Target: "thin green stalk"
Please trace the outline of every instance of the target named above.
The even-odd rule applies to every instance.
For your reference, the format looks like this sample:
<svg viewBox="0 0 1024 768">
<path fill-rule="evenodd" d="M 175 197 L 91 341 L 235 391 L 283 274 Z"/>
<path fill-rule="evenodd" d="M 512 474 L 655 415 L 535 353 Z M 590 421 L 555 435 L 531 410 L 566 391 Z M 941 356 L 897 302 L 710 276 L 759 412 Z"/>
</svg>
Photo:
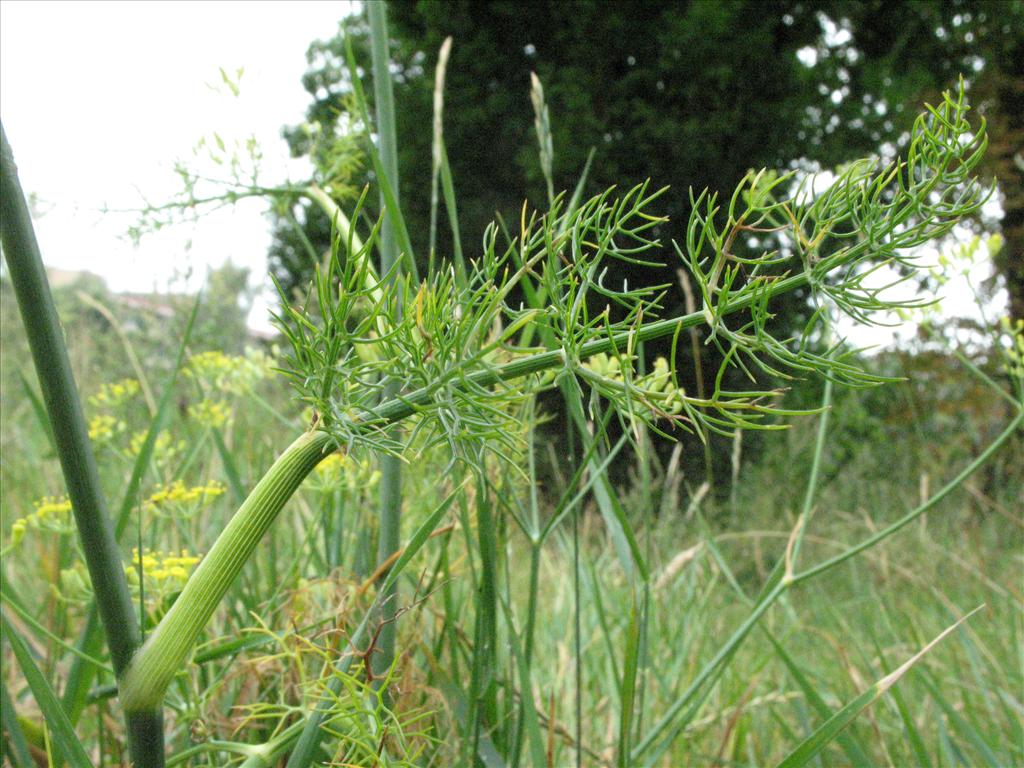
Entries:
<svg viewBox="0 0 1024 768">
<path fill-rule="evenodd" d="M 380 274 L 396 279 L 401 268 L 396 235 L 397 225 L 400 218 L 398 165 L 393 92 L 389 66 L 386 3 L 369 3 L 368 10 L 370 25 L 373 80 L 376 112 L 376 126 L 380 144 L 379 154 L 383 171 L 380 196 L 382 210 L 386 210 L 380 237 Z M 377 563 L 384 563 L 399 548 L 401 537 L 402 487 L 402 462 L 398 456 L 386 455 L 380 457 L 380 518 Z M 392 665 L 396 643 L 397 587 L 393 587 L 383 598 L 380 619 L 382 626 L 379 638 L 379 653 L 372 659 L 374 675 L 383 676 Z M 391 383 L 385 390 L 384 399 L 396 397 L 399 392 L 398 383 Z M 392 438 L 401 439 L 396 425 L 392 430 Z M 390 200 L 385 188 L 388 184 L 391 188 Z M 411 262 L 412 252 L 406 254 L 406 261 Z"/>
<path fill-rule="evenodd" d="M 367 8 L 370 26 L 372 67 L 375 104 L 376 129 L 379 140 L 379 151 L 384 173 L 391 188 L 396 207 L 399 200 L 399 183 L 394 100 L 389 65 L 388 39 L 385 3 L 369 3 Z M 387 274 L 398 259 L 398 251 L 394 225 L 388 221 L 397 216 L 397 211 L 389 211 L 381 235 L 381 274 Z M 388 208 L 386 199 L 381 192 L 381 209 Z"/>
<path fill-rule="evenodd" d="M 581 589 L 579 519 L 582 507 L 578 505 L 572 515 L 573 567 L 574 657 L 574 690 L 575 732 L 575 760 L 576 768 L 582 768 L 582 642 L 580 597 Z"/>
<path fill-rule="evenodd" d="M 926 513 L 962 484 L 967 478 L 981 467 L 1009 438 L 1016 431 L 1024 426 L 1024 410 L 1021 410 L 1007 428 L 979 455 L 952 480 L 924 503 L 920 505 L 889 526 L 840 554 L 802 572 L 793 575 L 790 580 L 793 585 L 807 580 L 844 562 L 887 538 Z"/>
<path fill-rule="evenodd" d="M 527 459 L 530 517 L 524 525 L 524 532 L 528 535 L 530 550 L 530 564 L 525 627 L 519 639 L 522 645 L 522 653 L 516 660 L 522 680 L 529 681 L 532 674 L 532 668 L 539 587 L 540 558 L 543 541 L 540 522 L 540 511 L 535 449 L 536 433 L 536 403 L 531 403 L 528 419 Z M 533 711 L 532 690 L 523 684 L 516 724 L 509 752 L 512 768 L 517 768 L 520 763 L 524 734 L 537 715 Z"/>
<path fill-rule="evenodd" d="M 0 723 L 4 731 L 4 739 L 3 752 L 13 764 L 14 768 L 30 768 L 36 764 L 31 758 L 27 741 L 20 723 L 5 681 L 0 680 Z"/>
<path fill-rule="evenodd" d="M 485 727 L 494 727 L 497 723 L 497 682 L 496 677 L 498 640 L 497 633 L 497 590 L 496 575 L 498 571 L 497 537 L 490 490 L 485 477 L 479 477 L 477 485 L 476 505 L 477 517 L 477 542 L 481 563 L 480 585 L 476 597 L 476 625 L 469 699 L 469 713 L 467 717 L 469 737 L 467 746 L 471 749 L 470 755 L 477 753 L 480 734 Z"/>
<path fill-rule="evenodd" d="M 2 243 L 49 417 L 87 563 L 108 637 L 112 661 L 117 672 L 123 671 L 140 640 L 120 555 L 100 487 L 98 473 L 59 320 L 50 291 L 27 205 L 19 183 L 11 149 L 4 132 L 2 138 L 2 182 L 0 204 Z"/>
<path fill-rule="evenodd" d="M 115 672 L 122 679 L 141 638 L 113 528 L 99 481 L 98 472 L 60 324 L 49 287 L 26 201 L 19 181 L 11 147 L 0 124 L 0 236 L 34 362 L 55 439 L 61 466 Z M 136 766 L 163 765 L 163 735 L 159 712 L 154 716 L 127 718 L 129 743 Z"/>
<path fill-rule="evenodd" d="M 1024 423 L 1023 410 L 993 442 L 953 479 L 930 499 L 910 512 L 893 524 L 840 554 L 802 572 L 784 576 L 759 597 L 751 613 L 684 691 L 632 750 L 631 757 L 635 762 L 657 742 L 717 669 L 731 657 L 762 616 L 790 587 L 808 580 L 846 561 L 883 540 L 922 515 L 957 488 L 972 474 L 987 462 L 991 457 Z"/>
<path fill-rule="evenodd" d="M 810 518 L 813 512 L 813 504 L 817 488 L 828 428 L 829 416 L 831 411 L 833 388 L 832 380 L 825 380 L 822 402 L 822 410 L 819 421 L 814 453 L 801 514 L 802 522 L 791 552 L 791 562 L 795 565 Z"/>
</svg>

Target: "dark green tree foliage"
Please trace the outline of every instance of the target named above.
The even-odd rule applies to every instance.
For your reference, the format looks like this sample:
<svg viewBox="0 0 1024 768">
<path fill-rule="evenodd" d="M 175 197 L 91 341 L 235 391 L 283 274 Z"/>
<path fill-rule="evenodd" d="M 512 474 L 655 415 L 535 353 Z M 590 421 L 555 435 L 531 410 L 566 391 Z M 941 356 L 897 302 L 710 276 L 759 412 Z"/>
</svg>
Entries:
<svg viewBox="0 0 1024 768">
<path fill-rule="evenodd" d="M 879 148 L 891 154 L 902 146 L 916 103 L 954 84 L 960 72 L 974 81 L 983 98 L 978 109 L 1004 130 L 989 167 L 999 166 L 1009 202 L 1004 228 L 1019 231 L 1024 212 L 1019 192 L 1022 170 L 1012 161 L 1023 118 L 1024 3 L 941 0 L 932 2 L 745 0 L 712 3 L 592 2 L 403 2 L 390 3 L 395 61 L 400 70 L 396 92 L 402 167 L 402 197 L 414 245 L 425 260 L 428 227 L 433 64 L 442 40 L 450 34 L 455 42 L 447 77 L 445 139 L 457 189 L 467 252 L 496 213 L 514 219 L 524 199 L 541 208 L 545 203 L 528 94 L 531 69 L 544 81 L 554 129 L 556 187 L 572 189 L 591 147 L 597 149 L 588 191 L 647 178 L 673 187 L 665 212 L 679 222 L 688 207 L 686 188 L 730 189 L 750 167 L 786 168 L 799 158 L 826 167 Z M 314 98 L 309 119 L 331 127 L 343 113 L 348 76 L 340 37 L 312 44 L 304 85 Z M 291 226 L 282 222 L 272 258 L 279 276 L 296 285 L 305 284 L 311 259 Z M 326 246 L 327 223 L 308 211 L 297 216 L 317 248 Z M 294 151 L 301 154 L 311 147 L 301 130 L 291 128 L 287 135 Z M 362 21 L 349 25 L 359 50 L 366 34 Z M 1010 244 L 1005 259 L 1020 261 L 1019 249 Z"/>
</svg>

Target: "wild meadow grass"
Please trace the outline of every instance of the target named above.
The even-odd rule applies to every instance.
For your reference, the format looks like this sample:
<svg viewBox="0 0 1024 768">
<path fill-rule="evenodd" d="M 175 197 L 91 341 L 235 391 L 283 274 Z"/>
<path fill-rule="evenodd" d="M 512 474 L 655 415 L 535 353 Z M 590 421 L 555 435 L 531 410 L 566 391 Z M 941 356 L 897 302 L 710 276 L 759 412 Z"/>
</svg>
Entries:
<svg viewBox="0 0 1024 768">
<path fill-rule="evenodd" d="M 657 765 L 765 765 L 775 763 L 822 718 L 897 666 L 969 608 L 985 604 L 983 612 L 936 649 L 875 707 L 849 727 L 848 736 L 876 765 L 1020 764 L 1021 594 L 1020 470 L 1005 456 L 1000 467 L 1010 479 L 990 497 L 977 487 L 959 493 L 904 532 L 781 601 L 731 663 Z M 168 748 L 190 765 L 223 765 L 240 745 L 266 742 L 302 697 L 316 696 L 324 654 L 355 628 L 372 597 L 367 506 L 380 479 L 371 462 L 334 455 L 313 474 L 205 630 L 189 673 L 178 678 L 169 693 Z M 731 510 L 727 494 L 700 494 L 699 480 L 653 467 L 650 489 L 636 481 L 623 495 L 653 570 L 638 729 L 664 711 L 749 613 L 749 603 L 785 551 L 803 489 L 779 481 L 779 474 L 811 459 L 815 432 L 809 422 L 768 440 L 743 474 L 747 481 Z M 294 411 L 264 356 L 236 357 L 195 353 L 178 390 L 183 407 L 165 430 L 143 501 L 144 595 L 132 577 L 133 598 L 145 602 L 150 625 L 184 581 L 166 561 L 182 551 L 201 557 L 232 511 L 231 474 L 244 486 L 272 459 L 277 441 L 263 428 L 260 401 Z M 372 764 L 381 727 L 391 728 L 390 763 L 426 765 L 459 764 L 458 704 L 445 686 L 465 684 L 475 604 L 467 533 L 454 507 L 426 549 L 411 563 L 398 631 L 399 658 L 390 678 L 393 700 L 380 703 L 359 673 L 346 680 L 353 725 L 348 760 Z M 64 680 L 90 592 L 66 508 L 28 525 L 19 543 L 10 541 L 15 521 L 38 514 L 37 501 L 60 493 L 61 475 L 25 394 L 4 404 L 4 597 L 7 619 L 29 640 L 40 667 L 54 682 Z M 592 502 L 586 502 L 580 522 L 580 727 L 584 765 L 614 764 L 621 704 L 619 687 L 635 600 Z M 911 440 L 889 449 L 882 433 L 839 466 L 821 492 L 822 510 L 805 543 L 808 560 L 823 560 L 875 531 L 920 501 L 922 473 L 938 486 L 953 467 L 929 461 L 929 444 Z M 577 737 L 575 640 L 574 545 L 563 533 L 540 553 L 532 699 L 545 757 L 553 766 L 575 763 Z M 106 367 L 93 362 L 80 369 L 91 419 L 106 414 L 125 426 L 100 444 L 103 486 L 114 493 L 130 460 L 134 433 L 128 424 L 146 408 L 137 385 L 102 385 Z M 115 765 L 126 759 L 108 672 L 100 674 L 77 732 L 96 760 Z M 525 619 L 521 596 L 529 594 L 529 543 L 510 531 L 501 554 L 506 593 L 518 628 Z M 443 498 L 439 457 L 408 478 L 407 524 L 414 527 Z M 45 749 L 43 720 L 9 655 L 5 681 L 35 749 Z M 499 697 L 514 707 L 522 701 L 512 658 L 504 657 Z M 834 745 L 821 756 L 824 765 L 848 762 L 850 756 Z M 445 657 L 449 642 L 462 649 L 462 668 Z M 851 392 L 840 407 L 857 416 L 859 395 Z M 895 385 L 894 400 L 916 398 L 910 385 Z M 205 419 L 212 402 L 222 402 L 224 418 Z M 662 513 L 652 519 L 645 506 L 653 494 Z M 556 488 L 544 487 L 541 504 L 549 510 Z M 507 495 L 530 495 L 520 480 Z M 135 573 L 130 550 L 124 567 Z"/>
<path fill-rule="evenodd" d="M 752 170 L 729 197 L 690 191 L 690 220 L 672 224 L 656 212 L 664 191 L 643 183 L 594 195 L 554 193 L 550 117 L 538 78 L 531 90 L 548 206 L 492 225 L 465 258 L 443 138 L 443 62 L 438 66 L 432 203 L 436 225 L 442 199 L 456 246 L 451 256 L 416 260 L 402 215 L 383 3 L 369 5 L 375 123 L 350 49 L 355 125 L 379 131 L 367 150 L 379 186 L 378 215 L 367 191 L 345 212 L 321 185 L 245 186 L 199 201 L 188 173 L 186 197 L 148 214 L 251 196 L 312 199 L 332 217 L 335 233 L 305 295 L 280 294 L 277 346 L 230 355 L 196 334 L 199 302 L 167 325 L 174 351 L 142 355 L 114 312 L 88 299 L 121 345 L 100 360 L 87 333 L 70 355 L 6 139 L 3 143 L 3 246 L 27 344 L 6 322 L 3 463 L 3 750 L 12 764 L 249 766 L 386 765 L 1009 765 L 1021 763 L 1021 467 L 1013 459 L 1024 421 L 1021 329 L 994 331 L 985 355 L 965 358 L 941 397 L 897 389 L 924 417 L 913 419 L 871 393 L 903 376 L 884 359 L 871 361 L 834 337 L 837 314 L 862 323 L 920 303 L 888 300 L 871 281 L 881 264 L 919 271 L 914 249 L 944 236 L 988 199 L 973 172 L 987 145 L 984 123 L 971 124 L 964 86 L 920 114 L 904 158 L 884 167 L 869 157 L 842 167 L 828 190 L 813 193 L 810 179 Z M 688 341 L 713 347 L 722 362 L 696 392 L 679 384 L 677 353 Z M 667 286 L 636 283 L 633 275 L 668 262 L 677 265 L 692 301 L 685 315 L 665 311 Z M 711 459 L 710 438 L 732 440 L 732 465 L 693 478 L 680 469 L 683 450 Z M 808 323 L 793 335 L 775 323 L 774 301 L 798 289 L 808 294 Z M 978 393 L 986 405 L 949 427 L 939 416 Z M 556 398 L 562 434 L 548 439 L 538 426 L 551 417 L 541 396 Z M 750 235 L 772 239 L 775 249 L 746 255 L 736 246 Z M 649 359 L 646 343 L 672 340 L 669 356 Z"/>
</svg>

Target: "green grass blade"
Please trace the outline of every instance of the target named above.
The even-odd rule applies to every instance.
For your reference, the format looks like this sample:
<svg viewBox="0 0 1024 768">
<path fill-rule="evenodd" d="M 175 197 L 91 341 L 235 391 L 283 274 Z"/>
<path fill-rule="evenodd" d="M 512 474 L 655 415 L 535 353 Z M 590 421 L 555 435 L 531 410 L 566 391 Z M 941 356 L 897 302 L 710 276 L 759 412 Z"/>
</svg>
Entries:
<svg viewBox="0 0 1024 768">
<path fill-rule="evenodd" d="M 214 443 L 220 456 L 232 495 L 236 504 L 241 504 L 245 497 L 245 491 L 235 461 L 224 440 L 223 434 L 220 429 L 214 428 L 212 432 Z"/>
<path fill-rule="evenodd" d="M 529 662 L 524 655 L 522 645 L 522 637 L 514 631 L 514 617 L 510 606 L 506 600 L 501 601 L 509 631 L 509 645 L 514 657 L 519 679 L 523 725 L 529 747 L 530 765 L 541 766 L 546 764 L 544 742 L 533 698 L 532 674 Z M 513 760 L 517 760 L 518 755 L 512 755 Z"/>
<path fill-rule="evenodd" d="M 51 687 L 35 663 L 27 646 L 19 634 L 9 622 L 5 613 L 0 612 L 3 632 L 15 656 L 19 666 L 47 723 L 53 743 L 72 768 L 92 768 L 92 764 L 83 746 L 74 733 L 74 729 L 62 705 Z"/>
<path fill-rule="evenodd" d="M 936 762 L 930 758 L 924 741 L 901 691 L 898 685 L 891 689 L 890 694 L 901 719 L 911 749 L 917 761 L 918 768 L 927 768 Z M 878 643 L 877 638 L 873 638 L 875 646 L 876 656 L 884 672 L 889 673 L 882 649 Z"/>
<path fill-rule="evenodd" d="M 498 596 L 496 578 L 499 567 L 497 548 L 496 524 L 490 491 L 486 478 L 479 477 L 476 500 L 477 522 L 477 545 L 481 568 L 480 586 L 476 598 L 476 621 L 472 671 L 467 706 L 468 739 L 467 747 L 475 751 L 484 728 L 495 725 L 497 721 L 497 652 L 499 640 L 497 633 L 497 602 Z"/>
<path fill-rule="evenodd" d="M 587 180 L 592 166 L 592 162 L 597 148 L 592 147 L 588 153 L 583 170 L 566 207 L 564 220 L 567 226 L 572 216 L 578 208 L 581 201 Z"/>
<path fill-rule="evenodd" d="M 981 610 L 981 606 L 967 614 L 941 633 L 921 650 L 893 672 L 881 679 L 838 711 L 798 746 L 783 761 L 778 764 L 778 768 L 800 768 L 814 758 L 846 728 L 857 716 L 885 694 L 900 678 L 941 641 L 977 611 Z"/>
<path fill-rule="evenodd" d="M 36 620 L 27 609 L 19 603 L 5 585 L 0 585 L 0 598 L 18 617 L 24 623 L 34 631 L 45 637 L 59 647 L 73 654 L 81 656 L 83 660 L 109 673 L 113 673 L 112 668 L 96 657 L 83 654 L 74 646 L 52 632 Z"/>
<path fill-rule="evenodd" d="M 597 478 L 594 482 L 592 491 L 600 512 L 611 537 L 622 568 L 626 574 L 631 575 L 635 565 L 643 581 L 649 577 L 646 563 L 632 528 L 618 499 L 614 489 L 603 472 L 597 473 L 597 466 L 601 457 L 601 452 L 599 448 L 588 462 L 588 471 Z M 590 435 L 587 428 L 580 391 L 576 384 L 569 382 L 563 382 L 561 390 L 568 406 L 573 420 L 586 448 L 602 439 L 602 434 Z"/>
<path fill-rule="evenodd" d="M 807 677 L 785 649 L 766 628 L 762 627 L 769 641 L 799 687 L 804 694 L 806 700 L 820 717 L 828 718 L 831 714 L 828 706 Z M 864 749 L 859 740 L 849 733 L 843 732 L 838 735 L 837 740 L 853 766 L 870 766 L 874 764 Z"/>
<path fill-rule="evenodd" d="M 818 753 L 837 737 L 839 733 L 851 723 L 853 719 L 880 697 L 881 693 L 876 684 L 850 702 L 828 720 L 803 742 L 785 759 L 779 764 L 777 768 L 799 768 L 805 765 L 818 755 Z"/>
<path fill-rule="evenodd" d="M 622 678 L 620 688 L 620 714 L 618 748 L 618 763 L 621 768 L 629 768 L 629 750 L 630 736 L 632 729 L 636 691 L 640 636 L 640 627 L 635 594 L 631 603 L 629 622 L 626 632 L 626 646 L 624 650 L 624 660 Z"/>
<path fill-rule="evenodd" d="M 921 679 L 933 699 L 939 706 L 948 720 L 949 724 L 969 742 L 975 749 L 985 765 L 994 768 L 1007 764 L 1005 760 L 1001 759 L 994 753 L 982 734 L 964 718 L 942 693 L 931 675 L 927 670 L 922 670 Z"/>
<path fill-rule="evenodd" d="M 18 376 L 24 392 L 30 403 L 34 414 L 40 426 L 47 439 L 51 451 L 56 455 L 56 444 L 54 439 L 53 432 L 45 407 L 37 394 L 21 371 L 19 371 Z"/>
<path fill-rule="evenodd" d="M 3 729 L 3 748 L 2 753 L 7 756 L 15 768 L 34 768 L 35 764 L 30 755 L 28 744 L 5 681 L 0 680 L 0 723 Z"/>
</svg>

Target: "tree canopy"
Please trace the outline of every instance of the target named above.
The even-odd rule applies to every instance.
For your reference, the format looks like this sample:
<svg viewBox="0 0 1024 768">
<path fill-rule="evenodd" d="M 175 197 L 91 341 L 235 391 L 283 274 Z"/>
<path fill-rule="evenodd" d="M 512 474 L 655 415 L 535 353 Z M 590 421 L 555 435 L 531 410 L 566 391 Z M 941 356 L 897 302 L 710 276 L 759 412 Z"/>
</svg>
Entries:
<svg viewBox="0 0 1024 768">
<path fill-rule="evenodd" d="M 676 222 L 686 220 L 689 188 L 729 191 L 750 168 L 828 168 L 868 152 L 893 155 L 905 144 L 915 108 L 965 76 L 980 95 L 974 97 L 996 136 L 986 171 L 999 177 L 1004 196 L 1002 268 L 1018 318 L 1024 310 L 1022 170 L 1013 153 L 1021 144 L 1024 84 L 1024 3 L 946 0 L 900 4 L 843 0 L 733 0 L 729 2 L 615 3 L 502 0 L 481 4 L 466 0 L 389 2 L 398 113 L 402 203 L 416 254 L 425 262 L 429 229 L 433 76 L 438 49 L 446 36 L 455 39 L 445 87 L 444 139 L 460 203 L 459 216 L 468 250 L 497 214 L 514 220 L 525 199 L 540 209 L 546 205 L 529 96 L 531 70 L 543 81 L 553 129 L 555 188 L 572 190 L 592 148 L 595 154 L 587 191 L 643 180 L 672 187 L 664 212 Z M 351 90 L 341 36 L 312 44 L 304 84 L 312 97 L 308 121 L 335 130 Z M 271 256 L 273 269 L 286 286 L 304 286 L 311 269 L 307 246 L 282 217 Z M 326 247 L 330 223 L 308 208 L 294 213 L 314 247 Z M 296 154 L 313 148 L 307 131 L 292 127 L 285 132 Z M 365 27 L 358 18 L 347 25 L 359 56 L 364 52 Z M 438 252 L 451 253 L 442 226 Z"/>
</svg>

